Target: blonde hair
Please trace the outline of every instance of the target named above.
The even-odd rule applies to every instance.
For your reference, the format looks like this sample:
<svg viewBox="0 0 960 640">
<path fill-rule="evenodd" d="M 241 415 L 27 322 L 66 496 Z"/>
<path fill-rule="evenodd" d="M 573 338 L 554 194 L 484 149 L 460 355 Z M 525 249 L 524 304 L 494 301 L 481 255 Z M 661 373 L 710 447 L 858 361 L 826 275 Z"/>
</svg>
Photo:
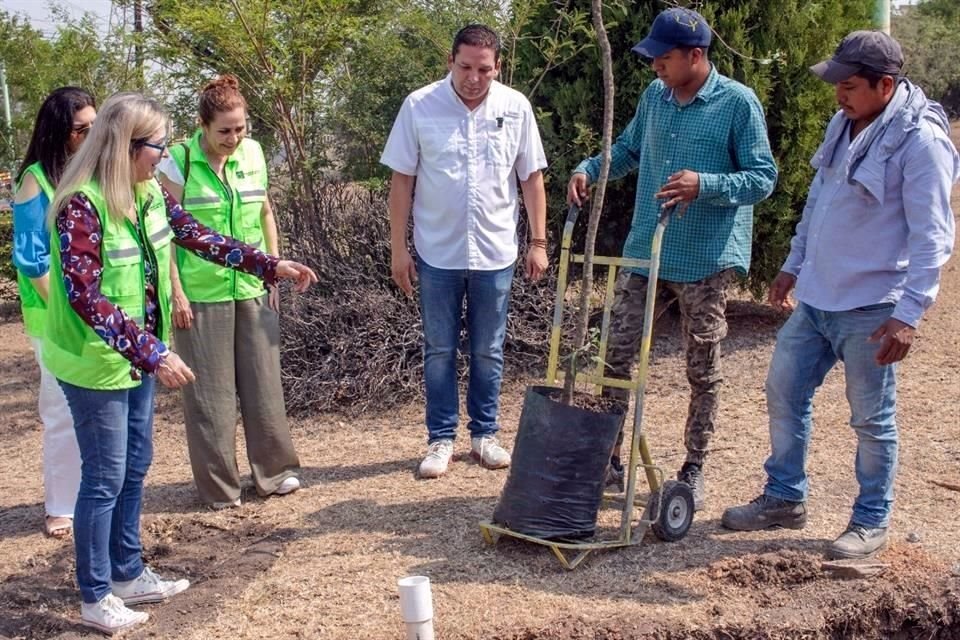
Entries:
<svg viewBox="0 0 960 640">
<path fill-rule="evenodd" d="M 56 216 L 82 187 L 93 180 L 98 183 L 106 203 L 107 211 L 99 211 L 120 221 L 133 206 L 136 191 L 144 186 L 134 182 L 132 156 L 158 130 L 166 130 L 168 118 L 158 102 L 136 93 L 126 92 L 113 95 L 104 104 L 80 149 L 70 160 L 56 190 L 49 210 L 50 226 L 54 229 Z"/>
</svg>

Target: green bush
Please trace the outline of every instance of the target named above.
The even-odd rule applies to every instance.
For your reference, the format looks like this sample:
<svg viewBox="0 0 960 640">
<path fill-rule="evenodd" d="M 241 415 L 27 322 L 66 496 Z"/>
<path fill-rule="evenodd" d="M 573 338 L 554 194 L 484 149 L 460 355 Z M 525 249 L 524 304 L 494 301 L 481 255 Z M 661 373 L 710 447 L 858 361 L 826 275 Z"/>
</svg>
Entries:
<svg viewBox="0 0 960 640">
<path fill-rule="evenodd" d="M 835 108 L 832 89 L 809 73 L 808 66 L 830 55 L 847 31 L 868 27 L 872 0 L 807 2 L 803 0 L 723 0 L 698 7 L 719 35 L 709 55 L 720 72 L 753 88 L 764 106 L 772 145 L 781 175 L 773 196 L 757 207 L 750 288 L 758 294 L 776 274 L 788 250 L 789 241 L 804 204 L 812 170 L 808 163 Z M 582 158 L 598 153 L 602 108 L 602 80 L 599 53 L 589 40 L 593 33 L 573 31 L 570 36 L 589 48 L 567 63 L 547 72 L 531 97 L 538 114 L 550 167 L 548 179 L 552 227 L 557 228 L 564 209 L 565 187 L 571 171 Z M 664 5 L 656 0 L 640 0 L 627 4 L 608 4 L 604 13 L 613 52 L 616 93 L 615 136 L 634 114 L 639 95 L 655 75 L 629 49 L 648 32 L 650 23 Z M 636 174 L 609 185 L 597 252 L 619 253 L 632 217 Z M 543 58 L 537 40 L 521 40 L 517 50 L 515 84 L 523 91 L 522 81 L 532 82 L 542 74 Z M 524 31 L 547 34 L 559 11 L 590 13 L 588 0 L 563 0 L 543 5 Z"/>
</svg>

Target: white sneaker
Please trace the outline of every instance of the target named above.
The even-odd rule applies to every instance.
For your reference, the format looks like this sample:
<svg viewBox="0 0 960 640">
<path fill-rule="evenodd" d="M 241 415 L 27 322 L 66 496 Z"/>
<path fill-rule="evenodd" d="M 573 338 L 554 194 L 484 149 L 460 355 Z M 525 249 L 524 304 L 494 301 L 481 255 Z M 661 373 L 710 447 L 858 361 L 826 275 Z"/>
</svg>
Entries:
<svg viewBox="0 0 960 640">
<path fill-rule="evenodd" d="M 509 452 L 501 446 L 496 438 L 493 435 L 476 438 L 471 438 L 471 456 L 480 463 L 480 465 L 488 469 L 499 469 L 509 467 L 511 460 L 511 456 Z"/>
<path fill-rule="evenodd" d="M 120 598 L 125 605 L 129 605 L 160 602 L 186 590 L 191 585 L 187 579 L 171 580 L 165 580 L 158 576 L 148 567 L 144 567 L 143 573 L 135 579 L 130 581 L 113 582 L 112 588 L 114 595 Z"/>
<path fill-rule="evenodd" d="M 299 479 L 294 476 L 290 476 L 281 482 L 281 483 L 273 493 L 275 495 L 285 495 L 297 491 L 301 486 Z"/>
<path fill-rule="evenodd" d="M 112 634 L 145 622 L 150 618 L 148 613 L 134 611 L 126 607 L 121 599 L 113 594 L 109 594 L 96 603 L 81 603 L 81 623 L 107 634 Z"/>
<path fill-rule="evenodd" d="M 448 439 L 442 439 L 434 442 L 429 445 L 427 454 L 419 466 L 419 478 L 426 479 L 439 478 L 446 472 L 451 458 L 453 454 L 453 441 Z"/>
</svg>

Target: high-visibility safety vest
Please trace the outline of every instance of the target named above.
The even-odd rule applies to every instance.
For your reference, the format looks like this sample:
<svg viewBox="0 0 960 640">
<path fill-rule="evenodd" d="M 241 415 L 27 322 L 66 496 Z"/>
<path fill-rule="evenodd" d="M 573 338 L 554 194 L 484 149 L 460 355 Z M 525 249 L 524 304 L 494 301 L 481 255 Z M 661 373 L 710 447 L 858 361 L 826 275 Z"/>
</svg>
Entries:
<svg viewBox="0 0 960 640">
<path fill-rule="evenodd" d="M 265 250 L 261 215 L 267 195 L 268 181 L 266 164 L 260 144 L 248 138 L 244 138 L 238 148 L 226 161 L 224 169 L 225 179 L 221 179 L 209 165 L 200 143 L 201 129 L 190 140 L 169 148 L 169 152 L 185 180 L 182 201 L 183 208 L 199 222 L 222 234 L 228 235 L 261 250 Z M 250 299 L 263 295 L 264 287 L 261 280 L 255 276 L 208 262 L 177 246 L 176 257 L 181 283 L 186 297 L 192 302 L 221 302 Z"/>
<path fill-rule="evenodd" d="M 171 323 L 171 288 L 170 275 L 171 245 L 174 235 L 168 223 L 165 202 L 158 183 L 151 180 L 139 188 L 135 203 L 138 224 L 134 225 L 128 218 L 108 215 L 106 202 L 98 185 L 93 181 L 80 189 L 96 210 L 102 228 L 100 292 L 112 303 L 121 309 L 142 328 L 146 312 L 146 284 L 145 267 L 148 262 L 157 275 L 157 301 L 159 316 L 155 336 L 167 342 Z M 106 390 L 133 388 L 141 384 L 130 376 L 131 363 L 108 344 L 71 308 L 61 273 L 60 239 L 54 226 L 51 236 L 51 272 L 58 275 L 50 279 L 50 290 L 42 356 L 44 364 L 56 378 L 83 388 Z"/>
<path fill-rule="evenodd" d="M 42 337 L 47 305 L 33 284 L 30 278 L 18 271 L 17 280 L 25 331 L 30 337 Z M 27 167 L 17 184 L 17 191 L 21 188 L 23 180 L 27 174 L 32 175 L 36 181 L 48 202 L 52 201 L 55 189 L 48 179 L 40 163 L 36 162 Z"/>
</svg>

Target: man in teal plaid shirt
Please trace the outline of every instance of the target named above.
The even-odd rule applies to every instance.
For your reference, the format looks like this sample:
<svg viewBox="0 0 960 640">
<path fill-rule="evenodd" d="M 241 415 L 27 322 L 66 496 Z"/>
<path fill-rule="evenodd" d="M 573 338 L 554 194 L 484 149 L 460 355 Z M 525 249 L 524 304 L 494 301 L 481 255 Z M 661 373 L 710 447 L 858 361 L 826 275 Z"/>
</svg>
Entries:
<svg viewBox="0 0 960 640">
<path fill-rule="evenodd" d="M 727 288 L 750 267 L 753 205 L 770 195 L 777 177 L 761 105 L 750 88 L 719 74 L 707 58 L 713 32 L 702 16 L 691 9 L 670 8 L 657 15 L 649 35 L 632 50 L 649 61 L 658 78 L 643 92 L 634 117 L 612 146 L 611 179 L 618 179 L 638 168 L 635 212 L 622 255 L 629 258 L 649 259 L 652 238 L 661 208 L 678 207 L 664 237 L 660 264 L 659 311 L 665 309 L 670 300 L 677 299 L 682 314 L 688 379 L 692 393 L 685 430 L 686 460 L 676 477 L 692 486 L 696 510 L 703 508 L 705 489 L 702 468 L 715 428 L 719 389 L 721 385 L 720 342 L 727 332 L 725 317 Z M 617 282 L 607 358 L 608 372 L 614 377 L 629 378 L 639 348 L 647 286 L 646 270 L 624 271 Z M 579 163 L 568 185 L 568 201 L 579 205 L 589 197 L 589 185 L 599 177 L 601 158 L 597 156 Z M 623 483 L 619 455 L 622 432 L 611 463 L 611 479 Z M 626 402 L 629 392 L 608 387 L 607 394 Z"/>
</svg>

